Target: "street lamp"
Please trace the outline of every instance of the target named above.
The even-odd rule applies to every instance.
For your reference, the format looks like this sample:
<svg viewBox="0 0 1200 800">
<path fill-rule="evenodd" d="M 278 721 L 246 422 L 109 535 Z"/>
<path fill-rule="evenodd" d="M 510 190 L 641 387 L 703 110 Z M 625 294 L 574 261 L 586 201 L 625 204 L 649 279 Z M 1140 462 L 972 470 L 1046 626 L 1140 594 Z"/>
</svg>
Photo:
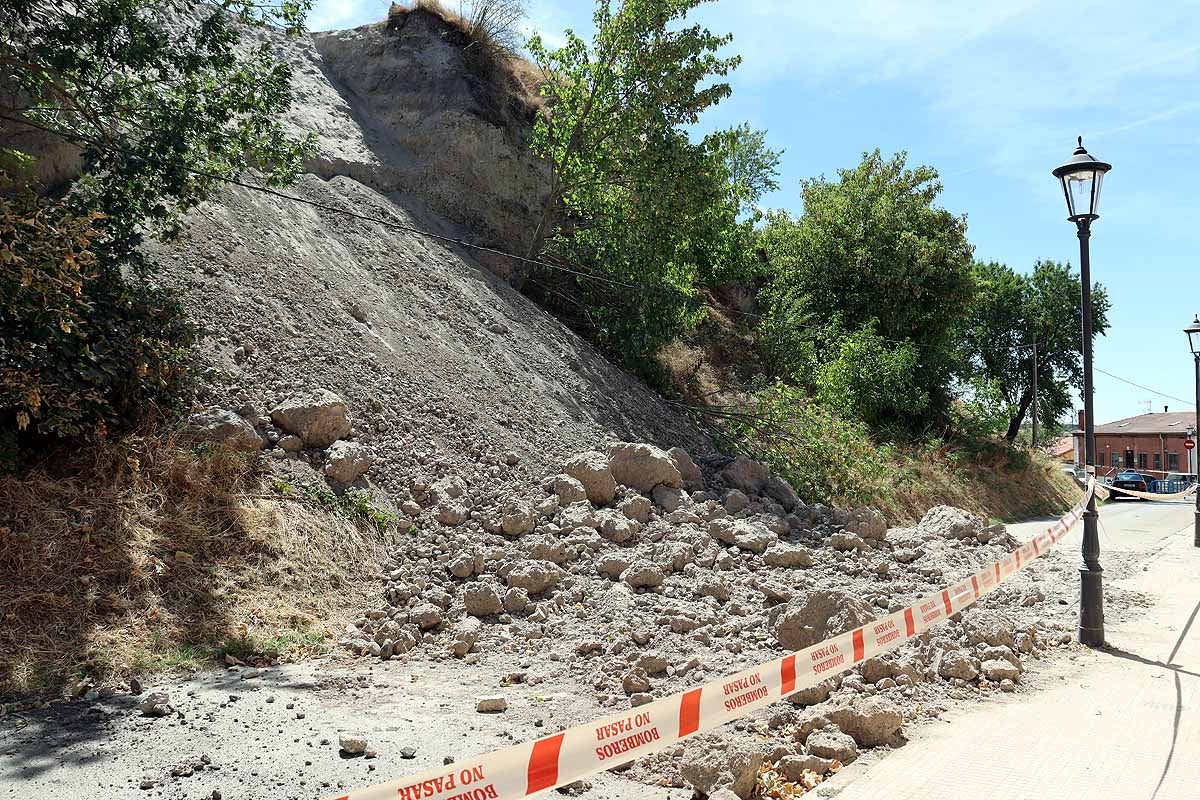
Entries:
<svg viewBox="0 0 1200 800">
<path fill-rule="evenodd" d="M 1076 224 L 1079 242 L 1082 292 L 1082 335 L 1084 380 L 1083 397 L 1085 413 L 1085 464 L 1095 476 L 1095 443 L 1093 401 L 1093 341 L 1089 243 L 1091 222 L 1098 218 L 1098 205 L 1103 179 L 1112 166 L 1094 158 L 1085 150 L 1080 136 L 1078 146 L 1066 162 L 1052 171 L 1054 176 L 1061 182 L 1068 208 L 1068 219 Z M 1099 562 L 1099 544 L 1095 498 L 1094 493 L 1089 500 L 1084 516 L 1084 532 L 1082 550 L 1080 609 L 1078 635 L 1080 643 L 1094 647 L 1104 646 L 1103 598 L 1102 569 Z"/>
<path fill-rule="evenodd" d="M 1196 431 L 1200 434 L 1200 315 L 1197 315 L 1192 323 L 1183 330 L 1188 334 L 1190 349 L 1194 356 L 1195 366 L 1196 412 L 1197 418 Z M 1200 548 L 1200 489 L 1197 490 L 1194 532 L 1194 545 Z M 1197 471 L 1200 472 L 1200 455 L 1197 455 Z M 1189 460 L 1192 453 L 1188 452 Z M 1200 481 L 1200 474 L 1197 479 Z"/>
</svg>

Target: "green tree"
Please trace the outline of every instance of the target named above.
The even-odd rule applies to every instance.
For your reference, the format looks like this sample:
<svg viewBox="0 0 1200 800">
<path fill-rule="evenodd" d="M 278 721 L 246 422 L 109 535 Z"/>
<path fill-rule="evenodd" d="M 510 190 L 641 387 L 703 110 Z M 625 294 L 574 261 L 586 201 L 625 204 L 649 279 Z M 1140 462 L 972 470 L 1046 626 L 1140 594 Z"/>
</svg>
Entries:
<svg viewBox="0 0 1200 800">
<path fill-rule="evenodd" d="M 721 80 L 739 61 L 716 54 L 731 39 L 683 22 L 687 14 L 704 0 L 599 0 L 594 17 L 596 32 L 590 45 L 568 30 L 564 46 L 550 50 L 535 36 L 527 48 L 548 77 L 542 89 L 549 111 L 534 124 L 533 148 L 551 167 L 549 192 L 528 253 L 563 262 L 592 280 L 548 270 L 535 271 L 531 287 L 546 305 L 628 363 L 649 372 L 656 349 L 680 334 L 697 315 L 699 284 L 720 281 L 748 267 L 747 244 L 751 233 L 745 210 L 773 182 L 778 156 L 766 149 L 761 136 L 746 128 L 711 135 L 698 143 L 690 140 L 686 128 L 731 91 Z"/>
<path fill-rule="evenodd" d="M 265 4 L 247 0 L 94 0 L 83 4 L 48 0 L 8 0 L 0 9 L 0 177 L 5 185 L 0 222 L 0 431 L 27 430 L 64 436 L 97 435 L 130 422 L 149 406 L 174 406 L 186 398 L 186 359 L 191 335 L 177 300 L 155 287 L 137 248 L 147 231 L 171 236 L 180 213 L 211 194 L 220 181 L 256 168 L 273 184 L 287 183 L 298 172 L 310 140 L 289 136 L 277 117 L 291 103 L 290 69 L 275 57 L 271 44 L 244 41 L 243 30 L 279 26 L 298 32 L 309 0 Z M 45 199 L 35 196 L 27 167 L 40 151 L 34 135 L 66 141 L 78 149 L 81 173 L 72 186 Z"/>
<path fill-rule="evenodd" d="M 919 352 L 911 342 L 896 344 L 875 335 L 873 323 L 850 333 L 839 341 L 835 356 L 820 366 L 817 383 L 817 399 L 822 405 L 847 417 L 856 418 L 875 428 L 884 426 L 897 412 L 907 418 L 917 418 L 924 412 L 928 402 L 928 394 L 916 380 Z"/>
<path fill-rule="evenodd" d="M 1008 408 L 1003 433 L 1010 442 L 1016 440 L 1032 406 L 1033 340 L 1037 340 L 1037 365 L 1039 418 L 1054 421 L 1069 411 L 1073 402 L 1071 389 L 1082 389 L 1082 354 L 1081 349 L 1082 309 L 1080 277 L 1067 265 L 1046 260 L 1037 262 L 1031 275 L 1020 274 L 1003 264 L 992 262 L 975 264 L 973 270 L 977 293 L 962 331 L 962 349 L 970 373 L 990 383 Z M 1092 291 L 1093 335 L 1103 335 L 1108 327 L 1109 300 L 1103 287 L 1096 283 Z"/>
<path fill-rule="evenodd" d="M 869 325 L 879 339 L 901 346 L 911 344 L 916 356 L 907 381 L 924 389 L 924 403 L 901 397 L 871 413 L 881 422 L 912 427 L 945 416 L 950 406 L 955 373 L 954 333 L 972 298 L 971 263 L 973 250 L 966 237 L 966 220 L 934 204 L 942 188 L 935 169 L 925 166 L 908 169 L 904 152 L 885 160 L 877 149 L 853 169 L 840 170 L 837 182 L 821 177 L 803 182 L 804 215 L 796 220 L 783 213 L 770 214 L 758 242 L 769 257 L 772 279 L 764 296 L 771 315 L 760 331 L 765 349 L 781 375 L 798 384 L 817 384 L 821 365 L 838 359 L 843 337 Z"/>
</svg>

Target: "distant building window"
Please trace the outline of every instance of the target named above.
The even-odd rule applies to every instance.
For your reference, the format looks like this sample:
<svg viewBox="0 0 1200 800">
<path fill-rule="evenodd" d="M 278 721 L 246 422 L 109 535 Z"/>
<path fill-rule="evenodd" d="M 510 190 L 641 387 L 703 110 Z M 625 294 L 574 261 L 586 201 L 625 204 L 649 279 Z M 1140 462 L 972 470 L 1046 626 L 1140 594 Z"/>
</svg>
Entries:
<svg viewBox="0 0 1200 800">
<path fill-rule="evenodd" d="M 1179 468 L 1179 456 L 1177 452 L 1168 453 L 1168 465 L 1167 469 L 1170 471 L 1177 471 Z"/>
<path fill-rule="evenodd" d="M 1111 465 L 1114 467 L 1119 467 L 1121 464 L 1121 460 L 1120 455 L 1116 452 L 1112 453 Z"/>
<path fill-rule="evenodd" d="M 1162 457 L 1160 453 L 1154 453 L 1154 469 L 1160 471 L 1161 471 L 1162 467 Z"/>
<path fill-rule="evenodd" d="M 1138 469 L 1147 469 L 1147 453 L 1137 453 Z"/>
</svg>

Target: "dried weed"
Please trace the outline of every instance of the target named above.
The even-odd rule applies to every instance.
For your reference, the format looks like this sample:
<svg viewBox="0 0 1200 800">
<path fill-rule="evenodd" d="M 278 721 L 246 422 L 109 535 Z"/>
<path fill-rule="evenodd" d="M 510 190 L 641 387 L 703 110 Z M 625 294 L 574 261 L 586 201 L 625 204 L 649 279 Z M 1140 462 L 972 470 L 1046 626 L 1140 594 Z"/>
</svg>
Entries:
<svg viewBox="0 0 1200 800">
<path fill-rule="evenodd" d="M 195 448 L 171 435 L 150 434 L 46 460 L 49 466 L 23 477 L 0 477 L 0 660 L 0 697 L 55 689 L 85 674 L 104 680 L 198 664 L 222 652 L 278 658 L 309 654 L 323 647 L 329 625 L 360 605 L 383 547 L 379 533 L 322 510 L 264 494 L 258 458 L 224 449 Z"/>
</svg>

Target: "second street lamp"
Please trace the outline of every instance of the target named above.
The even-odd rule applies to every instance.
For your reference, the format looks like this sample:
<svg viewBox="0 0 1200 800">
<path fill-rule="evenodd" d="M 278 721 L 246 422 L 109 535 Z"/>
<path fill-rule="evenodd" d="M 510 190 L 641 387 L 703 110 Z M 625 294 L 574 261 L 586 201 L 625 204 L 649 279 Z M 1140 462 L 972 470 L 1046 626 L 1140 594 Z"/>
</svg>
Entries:
<svg viewBox="0 0 1200 800">
<path fill-rule="evenodd" d="M 1197 315 L 1193 322 L 1183 330 L 1188 334 L 1190 349 L 1194 356 L 1195 368 L 1196 414 L 1197 418 L 1194 436 L 1200 435 L 1200 315 Z M 1200 488 L 1197 489 L 1194 534 L 1194 545 L 1200 548 Z M 1193 453 L 1197 453 L 1197 473 L 1200 473 L 1200 450 L 1193 450 L 1188 453 L 1189 461 Z M 1200 483 L 1200 474 L 1197 474 L 1197 482 Z"/>
<path fill-rule="evenodd" d="M 1053 170 L 1053 174 L 1061 182 L 1068 208 L 1068 219 L 1076 224 L 1080 247 L 1082 334 L 1084 381 L 1083 396 L 1085 419 L 1085 465 L 1092 478 L 1096 477 L 1093 401 L 1093 340 L 1089 243 L 1091 222 L 1098 218 L 1098 205 L 1103 179 L 1112 166 L 1095 158 L 1084 149 L 1080 136 L 1077 148 L 1065 163 Z M 1080 609 L 1078 635 L 1080 643 L 1094 647 L 1104 646 L 1105 641 L 1104 629 L 1102 569 L 1099 562 L 1098 515 L 1093 493 L 1084 514 L 1084 530 L 1082 550 Z"/>
</svg>

